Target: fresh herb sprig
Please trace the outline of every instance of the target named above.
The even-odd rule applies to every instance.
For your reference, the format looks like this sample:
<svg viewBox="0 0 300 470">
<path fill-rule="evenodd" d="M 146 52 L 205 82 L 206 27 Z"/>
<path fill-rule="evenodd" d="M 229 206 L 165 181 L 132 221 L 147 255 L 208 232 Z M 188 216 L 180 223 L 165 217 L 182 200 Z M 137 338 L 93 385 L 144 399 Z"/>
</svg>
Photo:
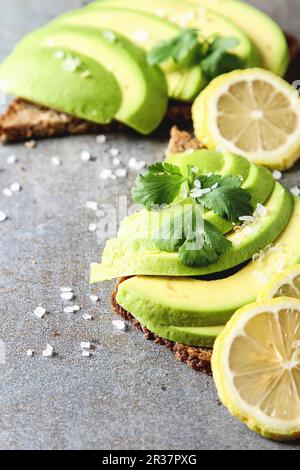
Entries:
<svg viewBox="0 0 300 470">
<path fill-rule="evenodd" d="M 132 195 L 135 202 L 141 204 L 149 210 L 161 206 L 165 207 L 173 203 L 178 196 L 184 185 L 187 192 L 186 196 L 191 198 L 192 202 L 186 210 L 181 211 L 160 227 L 156 242 L 158 248 L 163 251 L 172 252 L 178 252 L 183 264 L 195 267 L 206 266 L 213 263 L 231 247 L 231 242 L 208 221 L 201 219 L 203 208 L 208 209 L 236 224 L 240 224 L 240 217 L 253 214 L 250 192 L 242 188 L 242 178 L 235 176 L 222 176 L 218 174 L 202 175 L 198 176 L 194 168 L 190 168 L 186 175 L 182 174 L 180 168 L 168 162 L 163 163 L 159 162 L 149 166 L 146 172 L 138 176 L 134 187 L 132 191 Z"/>
<path fill-rule="evenodd" d="M 162 64 L 171 59 L 182 68 L 188 68 L 200 63 L 207 80 L 211 80 L 221 74 L 237 69 L 244 68 L 243 60 L 238 56 L 230 51 L 239 44 L 239 40 L 234 37 L 225 37 L 213 36 L 209 38 L 201 38 L 199 29 L 184 29 L 179 35 L 166 41 L 159 42 L 148 54 L 148 61 L 150 65 Z"/>
</svg>

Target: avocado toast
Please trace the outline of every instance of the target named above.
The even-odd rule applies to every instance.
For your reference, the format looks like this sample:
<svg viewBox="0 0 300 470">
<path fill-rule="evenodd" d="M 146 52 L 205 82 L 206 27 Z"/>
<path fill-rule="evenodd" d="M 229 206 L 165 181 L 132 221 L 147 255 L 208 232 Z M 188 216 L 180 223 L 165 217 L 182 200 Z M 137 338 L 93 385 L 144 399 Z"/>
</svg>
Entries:
<svg viewBox="0 0 300 470">
<path fill-rule="evenodd" d="M 263 60 L 263 54 L 270 47 L 265 40 L 253 42 L 253 33 L 245 22 L 240 23 L 240 14 L 230 17 L 228 10 L 220 11 L 211 2 L 156 0 L 142 3 L 124 0 L 105 0 L 91 3 L 86 7 L 65 14 L 23 39 L 8 58 L 0 67 L 0 78 L 1 90 L 20 97 L 11 105 L 0 121 L 1 141 L 16 141 L 25 139 L 103 131 L 118 127 L 128 126 L 141 133 L 148 134 L 157 128 L 165 116 L 167 125 L 188 123 L 190 116 L 190 104 L 211 78 L 200 60 L 189 56 L 180 61 L 169 59 L 162 63 L 149 64 L 148 55 L 159 45 L 180 37 L 184 40 L 192 29 L 200 31 L 199 44 L 204 47 L 215 35 L 226 40 L 226 62 L 230 55 L 230 69 L 262 65 L 280 75 L 284 74 L 288 66 L 287 42 L 280 28 L 268 17 L 254 8 L 239 6 L 258 20 L 276 46 L 276 55 L 272 55 L 269 61 Z M 182 102 L 168 102 L 168 97 Z M 94 55 L 97 45 L 100 55 Z M 216 74 L 222 73 L 220 66 Z"/>
<path fill-rule="evenodd" d="M 171 274 L 167 267 L 174 262 L 174 253 L 153 253 L 153 258 L 143 251 L 143 242 L 133 247 L 127 239 L 123 253 L 128 252 L 133 264 L 126 257 L 115 267 L 120 274 L 107 271 L 107 266 L 114 258 L 114 245 L 107 245 L 108 258 L 103 257 L 103 265 L 93 265 L 91 281 L 96 283 L 108 278 L 120 277 L 112 296 L 112 304 L 117 313 L 144 333 L 145 338 L 165 346 L 174 352 L 177 358 L 199 371 L 210 372 L 210 360 L 213 343 L 235 311 L 242 306 L 254 301 L 263 285 L 276 273 L 300 260 L 300 251 L 295 238 L 300 222 L 300 198 L 293 197 L 276 182 L 268 171 L 250 164 L 246 160 L 233 156 L 218 154 L 215 159 L 207 158 L 207 151 L 195 150 L 192 137 L 173 129 L 170 147 L 174 151 L 191 146 L 191 150 L 184 153 L 168 157 L 168 161 L 174 161 L 182 168 L 188 163 L 196 164 L 205 172 L 212 171 L 214 164 L 217 171 L 243 174 L 245 179 L 243 186 L 249 189 L 252 196 L 253 205 L 266 208 L 256 226 L 254 236 L 250 232 L 250 239 L 255 240 L 255 246 L 251 243 L 245 259 L 232 256 L 232 248 L 219 261 L 220 269 L 215 265 L 199 268 L 192 268 L 181 265 L 180 272 L 175 271 Z M 133 231 L 137 230 L 139 218 L 145 216 L 143 211 L 127 218 L 121 227 L 119 234 L 121 244 L 132 223 Z M 228 233 L 229 238 L 239 234 L 239 229 L 233 233 L 227 225 L 220 225 L 220 219 L 206 212 L 204 216 Z M 234 258 L 229 270 L 227 265 L 222 270 L 222 262 L 226 259 Z M 262 228 L 267 223 L 268 241 L 262 236 Z M 136 238 L 145 235 L 143 228 Z M 244 245 L 249 246 L 246 234 Z M 121 254 L 117 248 L 117 258 Z M 272 219 L 271 226 L 267 221 Z M 243 240 L 239 244 L 243 246 Z"/>
</svg>

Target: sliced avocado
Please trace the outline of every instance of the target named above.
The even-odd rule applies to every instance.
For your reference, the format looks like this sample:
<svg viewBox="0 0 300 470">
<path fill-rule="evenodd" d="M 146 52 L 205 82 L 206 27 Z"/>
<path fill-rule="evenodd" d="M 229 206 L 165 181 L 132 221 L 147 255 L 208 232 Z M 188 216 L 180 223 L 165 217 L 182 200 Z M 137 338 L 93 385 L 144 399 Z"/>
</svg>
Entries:
<svg viewBox="0 0 300 470">
<path fill-rule="evenodd" d="M 253 255 L 273 242 L 281 233 L 289 221 L 293 210 L 293 199 L 290 193 L 277 182 L 274 190 L 266 205 L 267 211 L 266 215 L 258 218 L 248 227 L 243 230 L 231 233 L 228 238 L 232 243 L 231 248 L 214 263 L 206 267 L 198 268 L 187 267 L 181 263 L 178 253 L 169 253 L 156 250 L 152 246 L 148 247 L 148 242 L 121 238 L 112 239 L 107 242 L 103 255 L 102 264 L 94 264 L 92 271 L 93 282 L 99 282 L 119 277 L 124 277 L 133 275 L 168 276 L 202 276 L 227 270 L 239 265 L 251 259 Z"/>
<path fill-rule="evenodd" d="M 14 65 L 18 67 L 17 60 L 23 52 L 25 59 L 29 60 L 33 50 L 49 48 L 49 55 L 67 49 L 74 54 L 82 54 L 106 69 L 108 74 L 107 79 L 113 74 L 114 78 L 117 82 L 122 93 L 121 103 L 114 117 L 121 122 L 145 134 L 151 133 L 159 125 L 165 114 L 168 100 L 167 93 L 167 87 L 164 76 L 159 68 L 150 66 L 147 62 L 144 52 L 129 41 L 121 36 L 109 31 L 82 27 L 70 27 L 63 25 L 59 26 L 44 28 L 28 36 L 20 43 L 10 57 L 10 74 L 14 74 Z M 29 87 L 32 94 L 28 98 L 36 102 L 43 102 L 42 89 L 38 97 L 35 96 L 35 89 L 30 87 L 21 77 L 18 82 L 18 87 L 6 87 L 13 93 L 23 96 L 22 87 L 27 91 Z M 69 106 L 64 97 L 64 93 L 68 93 L 68 98 L 73 92 L 67 92 L 65 87 L 57 87 L 56 94 L 61 102 L 62 107 Z M 33 61 L 29 71 L 30 77 L 35 74 L 39 76 L 41 69 L 39 62 Z M 94 94 L 94 108 L 102 105 L 97 103 L 97 94 Z M 102 81 L 103 94 L 109 84 Z M 82 88 L 84 88 L 89 79 L 81 80 Z M 44 65 L 44 69 L 51 68 L 52 62 Z M 63 70 L 64 60 L 58 62 Z M 75 98 L 80 101 L 81 92 Z M 93 120 L 93 112 L 87 119 Z M 8 76 L 8 83 L 14 79 Z M 53 88 L 57 82 L 53 79 Z M 16 52 L 19 56 L 14 59 Z M 86 103 L 82 101 L 82 108 Z M 74 76 L 78 73 L 75 69 Z M 46 73 L 45 69 L 42 73 Z"/>
<path fill-rule="evenodd" d="M 300 259 L 300 249 L 298 235 L 300 228 L 300 198 L 295 197 L 293 214 L 289 223 L 274 245 L 265 251 L 265 255 L 259 259 L 251 262 L 237 273 L 227 278 L 211 281 L 207 281 L 188 278 L 160 277 L 134 277 L 123 282 L 119 286 L 117 296 L 117 302 L 126 310 L 138 318 L 142 318 L 144 323 L 148 322 L 161 325 L 173 325 L 185 327 L 209 326 L 225 324 L 236 310 L 245 305 L 255 301 L 259 293 L 266 283 L 288 266 L 299 263 Z M 202 345 L 196 338 L 188 341 L 186 336 L 182 336 L 183 342 L 193 345 Z"/>
<path fill-rule="evenodd" d="M 66 71 L 63 66 L 63 61 L 55 58 L 54 51 L 46 47 L 37 46 L 32 44 L 29 48 L 21 42 L 12 53 L 0 66 L 0 87 L 4 92 L 15 95 L 39 104 L 74 115 L 81 118 L 103 124 L 111 122 L 121 106 L 122 100 L 121 90 L 113 74 L 92 58 L 61 46 L 59 52 L 80 62 L 78 69 L 73 73 Z M 88 71 L 89 79 L 82 78 L 81 74 Z"/>
<path fill-rule="evenodd" d="M 184 3 L 193 4 L 210 9 L 223 16 L 231 20 L 239 26 L 248 36 L 259 52 L 262 60 L 262 67 L 275 73 L 280 76 L 284 76 L 287 70 L 289 63 L 289 53 L 287 41 L 283 32 L 276 22 L 262 11 L 243 1 L 229 0 L 220 1 L 212 0 L 190 0 Z"/>
<path fill-rule="evenodd" d="M 104 7 L 93 9 L 82 9 L 70 12 L 60 17 L 53 22 L 53 26 L 58 25 L 72 25 L 111 30 L 117 33 L 120 33 L 129 39 L 136 42 L 137 46 L 142 47 L 147 52 L 161 41 L 170 39 L 176 36 L 180 33 L 180 27 L 168 21 L 152 15 L 138 11 L 134 11 L 129 9 L 108 7 Z M 198 95 L 200 91 L 207 83 L 203 76 L 201 67 L 197 65 L 189 69 L 184 70 L 177 68 L 179 67 L 173 62 L 163 67 L 168 84 L 169 94 L 170 97 L 186 101 L 191 101 Z"/>
<path fill-rule="evenodd" d="M 169 326 L 151 322 L 143 315 L 139 317 L 135 316 L 135 318 L 139 323 L 150 331 L 167 340 L 187 345 L 197 346 L 207 348 L 212 348 L 217 337 L 224 329 L 226 325 L 218 326 L 196 327 L 173 326 Z"/>
<path fill-rule="evenodd" d="M 253 44 L 248 37 L 237 24 L 226 18 L 211 10 L 203 10 L 203 8 L 198 8 L 196 4 L 175 0 L 153 0 L 149 1 L 131 0 L 101 0 L 103 1 L 94 2 L 85 8 L 94 10 L 98 8 L 107 7 L 121 7 L 151 13 L 177 24 L 182 28 L 198 28 L 204 37 L 209 37 L 216 34 L 226 37 L 236 37 L 239 41 L 239 45 L 235 48 L 236 53 L 240 56 L 247 67 L 254 67 L 260 65 L 261 61 L 259 54 Z M 140 25 L 133 25 L 133 28 L 140 30 Z"/>
</svg>

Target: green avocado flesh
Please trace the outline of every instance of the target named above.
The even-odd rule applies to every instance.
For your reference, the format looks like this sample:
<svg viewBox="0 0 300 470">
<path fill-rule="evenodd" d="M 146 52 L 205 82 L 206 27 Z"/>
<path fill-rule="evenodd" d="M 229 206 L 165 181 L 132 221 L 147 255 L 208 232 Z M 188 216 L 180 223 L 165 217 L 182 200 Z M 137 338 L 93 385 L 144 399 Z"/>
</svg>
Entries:
<svg viewBox="0 0 300 470">
<path fill-rule="evenodd" d="M 267 69 L 280 76 L 284 76 L 287 70 L 289 63 L 289 53 L 287 41 L 283 32 L 279 26 L 268 16 L 262 11 L 243 1 L 229 0 L 189 0 L 183 2 L 191 5 L 208 8 L 225 17 L 231 20 L 239 26 L 248 36 L 260 54 L 262 61 L 262 66 Z"/>
<path fill-rule="evenodd" d="M 156 248 L 153 241 L 147 242 L 125 238 L 116 239 L 108 241 L 104 251 L 101 265 L 95 264 L 92 269 L 92 282 L 98 282 L 115 278 L 134 275 L 167 276 L 202 276 L 227 270 L 237 266 L 249 260 L 255 254 L 273 242 L 280 234 L 287 224 L 291 216 L 293 208 L 293 200 L 291 194 L 278 183 L 276 183 L 274 190 L 266 205 L 267 212 L 265 216 L 256 218 L 252 224 L 239 231 L 231 232 L 227 237 L 232 243 L 231 248 L 214 263 L 205 267 L 195 268 L 186 266 L 181 263 L 178 253 L 171 253 L 160 251 Z"/>
<path fill-rule="evenodd" d="M 217 34 L 226 37 L 235 37 L 239 40 L 239 44 L 234 51 L 243 59 L 246 67 L 253 67 L 261 65 L 260 58 L 256 49 L 245 33 L 234 23 L 230 20 L 218 14 L 211 10 L 204 11 L 191 3 L 190 4 L 176 0 L 153 0 L 149 1 L 131 0 L 103 0 L 98 2 L 94 2 L 86 8 L 93 10 L 105 7 L 119 7 L 146 12 L 154 15 L 161 16 L 165 21 L 169 21 L 180 26 L 182 28 L 198 28 L 204 37 L 208 37 Z M 133 31 L 142 29 L 142 25 L 132 25 Z"/>
<path fill-rule="evenodd" d="M 65 71 L 61 61 L 55 59 L 53 50 L 46 47 L 32 47 L 28 50 L 21 43 L 0 67 L 0 88 L 7 93 L 16 95 L 25 99 L 98 123 L 109 123 L 115 116 L 122 102 L 122 94 L 119 86 L 113 75 L 100 64 L 89 57 L 76 52 L 76 58 L 80 60 L 80 68 L 75 74 Z M 87 81 L 79 75 L 86 70 L 90 71 L 91 76 Z M 67 55 L 75 56 L 72 50 L 61 47 L 60 51 Z"/>
<path fill-rule="evenodd" d="M 300 197 L 294 197 L 294 207 L 292 216 L 287 226 L 275 243 L 257 260 L 251 262 L 235 274 L 224 279 L 209 281 L 188 278 L 160 277 L 134 277 L 122 282 L 119 286 L 116 301 L 126 310 L 139 320 L 141 324 L 167 339 L 180 342 L 184 344 L 204 347 L 212 344 L 218 333 L 217 329 L 214 334 L 210 328 L 214 326 L 221 329 L 220 325 L 225 324 L 237 309 L 256 300 L 259 293 L 266 283 L 287 267 L 300 262 L 300 249 L 298 235 L 300 228 Z M 176 326 L 176 338 L 172 328 Z M 211 334 L 210 343 L 206 339 Z"/>
<path fill-rule="evenodd" d="M 0 68 L 0 80 L 5 91 L 51 107 L 76 114 L 77 109 L 83 110 L 80 116 L 95 122 L 108 122 L 114 118 L 142 133 L 147 134 L 157 128 L 164 116 L 167 106 L 167 87 L 164 76 L 159 68 L 148 65 L 144 52 L 122 36 L 109 34 L 105 31 L 93 30 L 93 28 L 60 26 L 40 29 L 23 40 Z M 74 58 L 84 56 L 86 69 L 79 68 L 70 72 L 64 71 L 65 59 L 55 59 L 55 54 L 68 50 Z M 103 120 L 101 116 L 103 104 L 107 106 L 110 112 Z M 81 73 L 86 70 L 91 73 L 91 77 L 82 78 Z M 94 82 L 93 97 L 90 90 Z M 88 90 L 90 100 L 85 99 Z M 24 68 L 20 70 L 20 62 Z"/>
<path fill-rule="evenodd" d="M 129 9 L 107 7 L 109 8 L 85 9 L 77 10 L 67 14 L 57 19 L 53 24 L 79 25 L 89 27 L 111 30 L 122 34 L 129 39 L 136 42 L 136 45 L 148 51 L 163 40 L 168 40 L 176 36 L 180 33 L 180 27 L 173 23 L 164 20 L 158 17 Z M 163 67 L 168 84 L 169 97 L 186 101 L 192 101 L 207 83 L 202 73 L 202 68 L 198 65 L 186 70 L 179 69 L 174 62 L 166 67 Z M 139 33 L 141 37 L 139 40 Z"/>
</svg>

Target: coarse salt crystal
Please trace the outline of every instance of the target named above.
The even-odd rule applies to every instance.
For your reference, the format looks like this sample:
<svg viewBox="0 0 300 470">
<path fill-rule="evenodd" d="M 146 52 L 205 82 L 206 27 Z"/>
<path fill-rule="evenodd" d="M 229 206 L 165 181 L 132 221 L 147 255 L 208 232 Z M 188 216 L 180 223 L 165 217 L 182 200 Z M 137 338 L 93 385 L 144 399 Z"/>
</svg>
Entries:
<svg viewBox="0 0 300 470">
<path fill-rule="evenodd" d="M 96 211 L 98 210 L 98 203 L 94 201 L 88 201 L 86 204 L 86 208 Z"/>
<path fill-rule="evenodd" d="M 100 144 L 102 144 L 106 143 L 107 139 L 108 138 L 104 135 L 98 135 L 96 138 L 96 142 Z"/>
<path fill-rule="evenodd" d="M 80 344 L 80 348 L 83 349 L 91 349 L 91 344 L 90 342 L 82 341 Z"/>
<path fill-rule="evenodd" d="M 85 150 L 83 150 L 80 155 L 80 157 L 83 162 L 87 162 L 91 160 L 91 155 L 89 151 Z"/>
<path fill-rule="evenodd" d="M 81 78 L 85 79 L 90 77 L 91 75 L 90 71 L 86 70 L 82 72 L 80 76 L 81 76 Z"/>
<path fill-rule="evenodd" d="M 67 301 L 71 301 L 74 297 L 74 296 L 73 292 L 62 292 L 61 295 L 61 299 Z"/>
<path fill-rule="evenodd" d="M 81 63 L 80 59 L 75 57 L 70 57 L 67 57 L 65 61 L 63 63 L 63 68 L 66 72 L 70 72 L 70 73 L 74 72 L 80 67 Z"/>
<path fill-rule="evenodd" d="M 74 290 L 70 287 L 60 287 L 60 291 L 63 292 L 71 292 Z"/>
<path fill-rule="evenodd" d="M 93 223 L 91 223 L 90 225 L 89 223 L 88 230 L 90 232 L 95 232 L 97 229 L 97 225 Z"/>
<path fill-rule="evenodd" d="M 6 220 L 7 218 L 6 214 L 4 212 L 0 211 L 0 222 L 2 222 Z"/>
<path fill-rule="evenodd" d="M 84 320 L 92 320 L 92 316 L 90 314 L 84 313 L 82 316 Z"/>
<path fill-rule="evenodd" d="M 252 216 L 242 216 L 238 218 L 240 219 L 239 220 L 242 222 L 250 222 L 250 223 L 254 222 L 254 217 Z"/>
<path fill-rule="evenodd" d="M 96 295 L 90 295 L 90 300 L 93 302 L 98 302 L 99 301 L 99 297 Z"/>
<path fill-rule="evenodd" d="M 118 157 L 120 154 L 120 150 L 116 148 L 111 148 L 109 152 L 110 156 L 113 157 Z"/>
<path fill-rule="evenodd" d="M 127 172 L 126 169 L 122 168 L 120 168 L 116 170 L 115 173 L 118 178 L 125 178 L 127 176 Z"/>
<path fill-rule="evenodd" d="M 38 318 L 43 318 L 46 313 L 46 309 L 42 307 L 37 307 L 34 311 L 34 315 Z"/>
<path fill-rule="evenodd" d="M 7 160 L 7 164 L 13 164 L 17 162 L 17 159 L 15 155 L 11 155 L 7 158 L 6 162 Z"/>
<path fill-rule="evenodd" d="M 100 173 L 100 178 L 103 180 L 114 179 L 116 178 L 111 169 L 103 169 Z"/>
<path fill-rule="evenodd" d="M 90 357 L 91 355 L 90 351 L 84 350 L 82 352 L 82 356 L 85 357 Z"/>
<path fill-rule="evenodd" d="M 131 157 L 129 160 L 128 164 L 129 168 L 133 170 L 140 171 L 145 167 L 146 163 L 145 161 L 137 161 L 135 157 Z"/>
<path fill-rule="evenodd" d="M 69 306 L 64 308 L 64 313 L 74 313 L 80 311 L 80 306 L 76 305 L 72 306 Z"/>
<path fill-rule="evenodd" d="M 11 189 L 7 188 L 4 188 L 2 192 L 3 192 L 3 196 L 4 194 L 7 198 L 8 197 L 12 196 L 12 192 Z"/>
<path fill-rule="evenodd" d="M 118 157 L 114 157 L 112 161 L 113 165 L 117 166 L 120 165 L 120 159 Z"/>
<path fill-rule="evenodd" d="M 293 195 L 298 196 L 300 196 L 300 188 L 298 186 L 294 186 L 296 187 L 291 188 L 290 191 Z"/>
<path fill-rule="evenodd" d="M 27 356 L 32 357 L 34 355 L 34 351 L 32 349 L 28 349 L 26 352 Z"/>
<path fill-rule="evenodd" d="M 54 348 L 49 344 L 48 343 L 46 348 L 42 353 L 42 355 L 45 357 L 51 357 L 53 354 Z"/>
<path fill-rule="evenodd" d="M 145 43 L 149 41 L 149 36 L 150 38 L 148 31 L 141 29 L 143 30 L 140 30 L 132 32 L 131 37 L 132 40 L 139 45 L 145 44 Z"/>
<path fill-rule="evenodd" d="M 268 210 L 265 206 L 259 203 L 258 205 L 257 203 L 256 214 L 257 214 L 261 217 L 263 217 L 267 214 Z"/>
<path fill-rule="evenodd" d="M 52 158 L 51 156 L 51 163 L 52 165 L 57 167 L 61 165 L 61 161 L 57 156 L 53 156 Z"/>
<path fill-rule="evenodd" d="M 127 330 L 126 329 L 126 325 L 124 321 L 120 320 L 113 320 L 112 323 L 115 328 L 121 331 Z"/>
<path fill-rule="evenodd" d="M 277 170 L 276 169 L 273 173 L 273 178 L 276 180 L 280 180 L 282 177 L 282 172 L 281 172 Z"/>
<path fill-rule="evenodd" d="M 54 58 L 59 60 L 64 58 L 64 54 L 65 55 L 63 51 L 55 51 L 54 56 Z"/>
<path fill-rule="evenodd" d="M 10 188 L 11 191 L 13 192 L 17 192 L 21 191 L 21 185 L 18 183 L 16 182 L 12 184 Z"/>
</svg>

